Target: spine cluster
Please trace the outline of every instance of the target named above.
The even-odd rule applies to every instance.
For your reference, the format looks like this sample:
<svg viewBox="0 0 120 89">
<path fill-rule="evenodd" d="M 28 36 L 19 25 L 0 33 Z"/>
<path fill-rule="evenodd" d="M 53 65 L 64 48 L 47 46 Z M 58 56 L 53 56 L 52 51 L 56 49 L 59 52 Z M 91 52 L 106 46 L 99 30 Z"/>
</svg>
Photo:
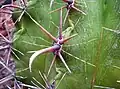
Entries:
<svg viewBox="0 0 120 89">
<path fill-rule="evenodd" d="M 67 5 L 61 7 L 55 10 L 50 12 L 49 14 L 58 11 L 60 11 L 60 23 L 59 27 L 58 32 L 59 33 L 57 38 L 55 37 L 50 33 L 41 25 L 35 20 L 34 19 L 27 11 L 27 1 L 25 0 L 19 0 L 21 1 L 16 3 L 18 4 L 15 4 L 14 0 L 2 0 L 4 1 L 0 2 L 0 22 L 0 72 L 0 89 L 7 89 L 5 88 L 14 89 L 24 89 L 23 86 L 25 87 L 29 87 L 35 89 L 41 89 L 40 87 L 44 88 L 45 89 L 56 89 L 60 83 L 60 81 L 57 86 L 55 78 L 53 78 L 53 82 L 51 84 L 48 79 L 48 78 L 51 72 L 52 67 L 54 64 L 57 57 L 59 57 L 59 58 L 64 65 L 67 71 L 68 72 L 65 72 L 60 80 L 61 81 L 66 74 L 66 73 L 70 73 L 72 72 L 65 61 L 61 53 L 63 50 L 64 52 L 63 48 L 62 48 L 65 43 L 77 35 L 78 34 L 75 34 L 71 36 L 65 37 L 63 34 L 63 28 L 62 28 L 64 24 L 65 24 L 69 14 L 70 10 L 73 9 L 83 14 L 83 15 L 87 15 L 82 11 L 80 10 L 73 4 L 75 4 L 75 0 L 63 0 Z M 29 17 L 36 25 L 40 27 L 40 30 L 48 37 L 55 42 L 54 43 L 54 44 L 47 48 L 40 50 L 35 51 L 30 58 L 29 63 L 29 68 L 31 73 L 32 71 L 32 64 L 35 59 L 38 55 L 40 55 L 44 53 L 52 52 L 54 55 L 52 62 L 46 75 L 43 73 L 39 72 L 40 75 L 44 81 L 46 85 L 44 86 L 42 85 L 39 87 L 27 85 L 17 81 L 15 77 L 15 63 L 13 60 L 11 55 L 13 51 L 12 51 L 13 33 L 15 29 L 15 25 L 17 21 L 20 21 L 24 13 L 26 13 Z M 12 17 L 12 15 L 14 8 L 17 8 L 21 10 L 22 12 L 22 13 L 15 22 L 13 22 Z M 66 15 L 63 22 L 62 18 L 63 16 L 62 13 L 63 9 L 67 9 Z M 34 77 L 33 79 L 36 81 L 37 81 Z M 57 72 L 59 71 L 57 70 L 56 70 Z"/>
</svg>

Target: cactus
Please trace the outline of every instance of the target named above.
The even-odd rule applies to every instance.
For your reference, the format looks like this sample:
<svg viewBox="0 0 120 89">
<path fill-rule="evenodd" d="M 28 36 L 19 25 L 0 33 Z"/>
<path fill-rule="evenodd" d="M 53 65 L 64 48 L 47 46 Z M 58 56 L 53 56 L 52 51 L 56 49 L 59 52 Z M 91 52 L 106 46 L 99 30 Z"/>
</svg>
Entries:
<svg viewBox="0 0 120 89">
<path fill-rule="evenodd" d="M 107 88 L 114 89 L 120 89 L 119 80 L 119 68 L 120 70 L 119 63 L 120 55 L 119 38 L 119 31 L 120 27 L 119 22 L 120 0 L 73 0 L 74 4 L 70 5 L 72 0 L 31 0 L 24 4 L 30 4 L 28 5 L 22 5 L 23 8 L 20 8 L 14 11 L 13 18 L 17 20 L 19 16 L 19 22 L 15 25 L 16 29 L 13 36 L 12 34 L 11 38 L 14 37 L 13 47 L 20 50 L 13 52 L 17 55 L 9 58 L 13 63 L 13 67 L 8 67 L 2 64 L 4 62 L 2 61 L 0 66 L 5 69 L 5 72 L 8 68 L 15 72 L 14 76 L 20 76 L 24 77 L 16 80 L 21 82 L 17 83 L 24 85 L 24 83 L 30 87 L 33 88 L 57 89 L 109 89 Z M 59 18 L 60 14 L 59 9 L 61 6 L 62 8 L 63 14 L 62 18 L 64 22 L 63 27 L 63 31 L 59 34 L 61 34 L 66 38 L 74 34 L 79 34 L 64 44 L 63 45 L 61 55 L 63 56 L 64 60 L 69 68 L 66 69 L 63 63 L 59 61 L 59 57 L 57 56 L 55 61 L 53 64 L 52 61 L 55 53 L 45 53 L 34 57 L 35 59 L 31 66 L 29 63 L 32 54 L 29 53 L 32 49 L 34 53 L 37 50 L 41 50 L 40 53 L 45 48 L 53 46 L 59 33 Z M 3 47 L 11 46 L 11 44 L 8 44 L 8 39 Z M 1 35 L 1 41 L 8 36 Z M 13 58 L 16 63 L 16 67 L 12 60 Z M 49 34 L 49 38 L 44 34 L 45 33 Z M 29 67 L 33 68 L 31 73 Z M 78 8 L 82 12 L 82 13 L 78 12 Z M 42 31 L 40 28 L 47 29 Z M 8 49 L 4 49 L 4 51 L 0 51 L 1 53 Z M 77 8 L 77 12 L 73 7 Z M 50 37 L 51 38 L 55 41 L 51 41 Z M 57 12 L 53 12 L 54 9 Z M 68 70 L 72 72 L 70 74 Z M 48 71 L 52 71 L 49 74 Z M 44 75 L 42 78 L 41 74 Z M 52 62 L 52 67 L 50 67 Z"/>
</svg>

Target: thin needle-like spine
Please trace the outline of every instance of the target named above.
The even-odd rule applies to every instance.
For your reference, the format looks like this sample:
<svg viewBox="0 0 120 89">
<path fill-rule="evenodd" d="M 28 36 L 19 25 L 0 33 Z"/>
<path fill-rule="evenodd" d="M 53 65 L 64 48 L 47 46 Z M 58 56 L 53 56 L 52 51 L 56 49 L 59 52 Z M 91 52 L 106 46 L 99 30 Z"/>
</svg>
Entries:
<svg viewBox="0 0 120 89">
<path fill-rule="evenodd" d="M 21 9 L 22 9 L 24 8 L 17 5 L 14 5 L 10 4 L 8 5 L 3 5 L 1 8 L 11 7 Z"/>
<path fill-rule="evenodd" d="M 65 23 L 70 11 L 70 9 L 68 9 L 64 19 L 63 25 L 64 27 Z"/>
<path fill-rule="evenodd" d="M 70 74 L 71 72 L 71 71 L 67 65 L 60 52 L 58 54 L 61 60 L 69 72 Z"/>
<path fill-rule="evenodd" d="M 61 7 L 60 14 L 60 21 L 59 34 L 59 39 L 62 39 L 62 9 Z"/>
<path fill-rule="evenodd" d="M 50 14 L 57 11 L 61 10 L 61 8 L 64 9 L 62 8 L 66 8 L 66 6 L 63 6 L 50 12 L 47 14 Z"/>
<path fill-rule="evenodd" d="M 7 81 L 11 80 L 12 78 L 13 80 L 13 76 L 12 75 L 8 75 L 8 76 L 1 79 L 0 80 L 0 85 L 6 82 Z"/>
<path fill-rule="evenodd" d="M 7 84 L 7 88 L 9 89 L 13 89 L 11 88 L 10 88 Z"/>
<path fill-rule="evenodd" d="M 1 47 L 0 46 L 0 51 L 6 49 L 7 49 L 11 46 L 8 45 L 7 46 Z"/>
<path fill-rule="evenodd" d="M 20 21 L 26 10 L 26 6 L 27 8 L 25 1 L 26 0 L 20 0 L 22 4 L 23 6 L 24 4 L 24 8 L 22 9 L 24 9 L 18 19 L 18 21 Z"/>
<path fill-rule="evenodd" d="M 57 42 L 57 39 L 53 36 L 51 35 L 53 34 L 51 34 L 43 27 L 35 20 L 33 18 L 29 13 L 25 11 L 32 21 L 41 28 L 42 33 L 43 32 L 49 37 L 56 42 Z"/>
<path fill-rule="evenodd" d="M 72 8 L 80 12 L 84 15 L 86 15 L 86 13 L 81 10 L 80 10 L 74 6 L 72 6 Z"/>
<path fill-rule="evenodd" d="M 48 80 L 45 74 L 43 72 L 44 80 L 45 78 L 47 88 L 49 89 L 50 87 Z"/>
<path fill-rule="evenodd" d="M 75 34 L 67 38 L 63 39 L 64 40 L 60 43 L 64 43 L 76 36 L 79 34 Z"/>
<path fill-rule="evenodd" d="M 4 36 L 0 33 L 0 35 L 5 41 L 5 42 L 9 43 L 13 43 Z"/>
<path fill-rule="evenodd" d="M 20 85 L 27 87 L 28 87 L 28 89 L 30 88 L 35 89 L 41 89 L 43 88 L 39 88 L 31 85 L 21 83 Z"/>
<path fill-rule="evenodd" d="M 47 78 L 49 76 L 51 69 L 55 61 L 56 57 L 56 56 L 55 54 L 51 64 L 47 74 Z"/>
<path fill-rule="evenodd" d="M 66 73 L 64 73 L 62 77 L 56 86 L 56 88 L 54 89 L 57 89 L 64 77 L 65 77 Z"/>
<path fill-rule="evenodd" d="M 39 70 L 39 73 L 41 77 L 45 83 L 48 88 L 49 86 L 45 78 Z"/>
<path fill-rule="evenodd" d="M 13 73 L 13 71 L 2 62 L 0 60 L 0 64 L 4 66 L 10 73 Z"/>
<path fill-rule="evenodd" d="M 44 86 L 34 77 L 33 76 L 33 80 L 37 82 L 39 85 L 45 89 L 46 89 L 45 86 Z"/>
<path fill-rule="evenodd" d="M 10 14 L 14 13 L 9 11 L 4 10 L 3 11 L 0 7 L 0 13 Z"/>
<path fill-rule="evenodd" d="M 20 22 L 21 19 L 24 14 L 26 9 L 24 9 L 21 14 L 18 18 L 18 22 Z"/>
<path fill-rule="evenodd" d="M 86 61 L 79 58 L 75 56 L 70 53 L 66 52 L 67 51 L 62 50 L 63 52 L 76 59 L 80 61 L 89 65 L 93 67 L 97 67 L 95 65 Z"/>
<path fill-rule="evenodd" d="M 36 86 L 34 87 L 40 87 L 32 81 L 31 80 L 32 85 Z"/>
<path fill-rule="evenodd" d="M 12 50 L 13 55 L 19 60 L 20 60 L 20 59 L 14 51 Z"/>
</svg>

